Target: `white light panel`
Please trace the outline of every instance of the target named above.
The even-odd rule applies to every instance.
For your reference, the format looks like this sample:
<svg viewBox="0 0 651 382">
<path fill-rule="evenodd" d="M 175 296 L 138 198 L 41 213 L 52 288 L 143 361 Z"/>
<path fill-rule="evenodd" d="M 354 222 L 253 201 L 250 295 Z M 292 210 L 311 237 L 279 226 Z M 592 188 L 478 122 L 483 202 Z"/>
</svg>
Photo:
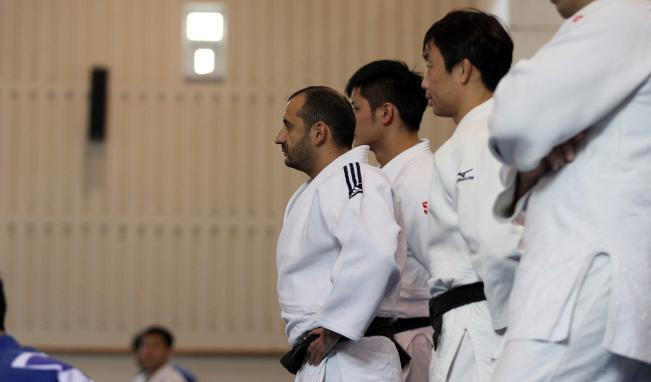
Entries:
<svg viewBox="0 0 651 382">
<path fill-rule="evenodd" d="M 218 12 L 192 12 L 187 15 L 186 22 L 186 35 L 189 40 L 194 41 L 222 41 L 224 34 L 224 18 L 222 14 Z"/>
</svg>

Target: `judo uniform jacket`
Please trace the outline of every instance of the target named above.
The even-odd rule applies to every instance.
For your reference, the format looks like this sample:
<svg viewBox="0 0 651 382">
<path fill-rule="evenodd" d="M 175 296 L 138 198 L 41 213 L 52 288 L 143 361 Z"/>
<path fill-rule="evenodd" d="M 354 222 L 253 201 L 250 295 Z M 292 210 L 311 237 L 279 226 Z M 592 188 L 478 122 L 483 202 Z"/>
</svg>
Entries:
<svg viewBox="0 0 651 382">
<path fill-rule="evenodd" d="M 558 342 L 568 338 L 573 309 L 583 278 L 593 258 L 601 253 L 611 257 L 613 281 L 603 346 L 617 354 L 651 364 L 651 209 L 651 2 L 647 0 L 599 0 L 588 5 L 564 22 L 554 37 L 530 59 L 519 62 L 500 83 L 495 94 L 495 111 L 490 122 L 491 148 L 501 161 L 522 171 L 533 169 L 554 147 L 585 131 L 588 136 L 579 144 L 574 161 L 540 179 L 530 193 L 519 201 L 518 210 L 527 202 L 522 262 L 518 270 L 512 294 L 508 335 L 508 339 L 533 339 Z M 513 203 L 515 172 L 503 179 L 509 187 L 496 203 L 496 214 L 503 216 L 512 215 L 508 207 Z"/>
<path fill-rule="evenodd" d="M 354 375 L 364 375 L 366 380 L 383 380 L 388 367 L 399 379 L 400 368 L 395 347 L 388 338 L 379 338 L 391 351 L 366 352 L 367 362 L 348 362 L 346 358 L 355 352 L 355 341 L 359 341 L 375 316 L 397 317 L 400 272 L 405 260 L 405 243 L 399 222 L 399 210 L 389 179 L 378 169 L 368 165 L 368 146 L 359 146 L 345 153 L 326 166 L 318 175 L 302 184 L 289 201 L 277 247 L 278 295 L 289 343 L 293 347 L 306 332 L 316 327 L 325 327 L 351 340 L 336 345 L 317 370 L 306 370 L 318 377 L 302 380 L 321 380 L 327 360 L 342 353 L 333 363 L 337 363 L 344 380 L 356 380 Z M 303 369 L 315 369 L 304 366 L 296 377 L 300 381 Z M 384 366 L 373 363 L 382 360 Z"/>
<path fill-rule="evenodd" d="M 144 372 L 140 373 L 133 378 L 132 378 L 131 382 L 194 382 L 195 380 L 193 376 L 183 369 L 176 366 L 171 363 L 167 363 L 161 367 L 148 379 Z"/>
<path fill-rule="evenodd" d="M 433 168 L 433 154 L 428 140 L 424 139 L 417 144 L 399 154 L 382 167 L 383 172 L 389 177 L 400 202 L 400 209 L 407 245 L 407 254 L 404 267 L 401 274 L 400 296 L 398 308 L 398 318 L 409 318 L 428 317 L 429 290 L 427 284 L 430 277 L 427 256 L 427 248 L 429 233 L 427 216 L 429 193 Z M 395 335 L 396 341 L 411 355 L 411 361 L 403 370 L 403 381 L 423 381 L 427 379 L 432 353 L 432 326 L 409 330 Z"/>
<path fill-rule="evenodd" d="M 515 268 L 519 258 L 518 246 L 522 232 L 522 227 L 508 222 L 500 222 L 493 215 L 493 202 L 504 188 L 500 180 L 500 172 L 503 166 L 497 161 L 488 148 L 488 119 L 494 103 L 491 99 L 477 106 L 465 115 L 456 128 L 451 138 L 434 153 L 434 171 L 430 190 L 429 211 L 429 225 L 430 233 L 428 253 L 431 278 L 428 282 L 431 296 L 435 297 L 451 289 L 483 281 L 486 300 L 457 308 L 444 314 L 440 348 L 433 355 L 430 381 L 447 380 L 449 369 L 456 355 L 466 357 L 457 352 L 463 338 L 471 344 L 475 367 L 480 381 L 489 381 L 501 340 L 495 330 L 507 327 L 506 309 Z"/>
</svg>

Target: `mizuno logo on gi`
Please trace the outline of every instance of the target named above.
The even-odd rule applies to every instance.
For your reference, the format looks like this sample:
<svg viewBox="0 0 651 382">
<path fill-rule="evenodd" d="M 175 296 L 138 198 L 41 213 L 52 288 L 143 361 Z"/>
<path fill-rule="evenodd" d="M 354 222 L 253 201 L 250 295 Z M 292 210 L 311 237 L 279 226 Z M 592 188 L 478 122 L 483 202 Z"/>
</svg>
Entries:
<svg viewBox="0 0 651 382">
<path fill-rule="evenodd" d="M 358 194 L 363 193 L 361 170 L 359 162 L 354 162 L 356 163 L 351 163 L 343 167 L 348 188 L 349 194 L 349 198 L 351 198 Z"/>
<path fill-rule="evenodd" d="M 457 183 L 474 179 L 474 176 L 468 174 L 472 171 L 473 171 L 473 168 L 472 168 L 465 171 L 458 172 L 457 175 L 457 179 L 456 181 Z"/>
</svg>

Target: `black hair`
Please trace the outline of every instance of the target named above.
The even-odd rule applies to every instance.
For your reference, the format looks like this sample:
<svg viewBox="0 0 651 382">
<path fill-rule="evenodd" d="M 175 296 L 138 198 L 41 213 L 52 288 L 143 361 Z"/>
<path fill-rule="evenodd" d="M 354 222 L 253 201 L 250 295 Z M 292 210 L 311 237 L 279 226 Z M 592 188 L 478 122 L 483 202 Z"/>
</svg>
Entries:
<svg viewBox="0 0 651 382">
<path fill-rule="evenodd" d="M 7 306 L 4 290 L 3 280 L 0 277 L 0 329 L 1 331 L 5 331 L 5 321 Z"/>
<path fill-rule="evenodd" d="M 475 9 L 469 8 L 450 12 L 443 18 L 433 24 L 426 33 L 423 42 L 423 52 L 427 51 L 430 43 L 434 43 L 444 58 L 446 71 L 450 72 L 454 66 L 464 59 L 468 59 L 481 72 L 482 82 L 488 90 L 494 91 L 502 77 L 509 71 L 512 63 L 513 41 L 497 17 Z"/>
<path fill-rule="evenodd" d="M 402 120 L 411 131 L 418 131 L 422 120 L 423 114 L 427 106 L 427 101 L 425 91 L 421 86 L 423 78 L 420 74 L 410 70 L 404 62 L 393 60 L 377 60 L 369 63 L 358 69 L 348 81 L 344 92 L 350 97 L 354 89 L 359 87 L 360 93 L 369 103 L 371 109 L 375 110 L 386 102 L 393 104 L 398 111 Z"/>
<path fill-rule="evenodd" d="M 156 335 L 161 337 L 168 348 L 170 348 L 173 346 L 174 340 L 172 333 L 167 329 L 161 326 L 150 326 L 135 336 L 132 342 L 132 351 L 137 352 L 141 346 L 145 336 Z"/>
<path fill-rule="evenodd" d="M 349 102 L 345 97 L 333 89 L 325 86 L 309 86 L 293 93 L 287 100 L 290 100 L 300 95 L 305 96 L 305 102 L 297 114 L 303 121 L 307 129 L 320 121 L 328 125 L 331 131 L 335 144 L 340 147 L 352 147 L 356 122 L 355 115 Z"/>
</svg>

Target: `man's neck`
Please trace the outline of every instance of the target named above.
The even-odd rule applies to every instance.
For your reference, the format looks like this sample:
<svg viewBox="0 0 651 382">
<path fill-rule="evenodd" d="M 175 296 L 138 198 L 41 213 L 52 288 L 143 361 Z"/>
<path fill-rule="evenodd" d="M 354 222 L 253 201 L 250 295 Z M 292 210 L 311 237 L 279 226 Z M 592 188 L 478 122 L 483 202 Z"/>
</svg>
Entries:
<svg viewBox="0 0 651 382">
<path fill-rule="evenodd" d="M 152 370 L 145 370 L 145 374 L 148 378 L 151 377 L 167 365 L 167 362 L 161 365 L 157 368 Z"/>
<path fill-rule="evenodd" d="M 457 126 L 465 116 L 472 110 L 486 101 L 490 99 L 494 95 L 491 91 L 482 86 L 480 86 L 471 91 L 467 91 L 461 98 L 457 112 L 453 117 L 454 122 Z"/>
<path fill-rule="evenodd" d="M 384 166 L 401 153 L 419 143 L 419 137 L 417 131 L 408 130 L 406 127 L 402 126 L 403 127 L 392 128 L 387 132 L 385 137 L 379 142 L 375 144 L 371 148 L 377 160 L 381 167 Z"/>
</svg>

